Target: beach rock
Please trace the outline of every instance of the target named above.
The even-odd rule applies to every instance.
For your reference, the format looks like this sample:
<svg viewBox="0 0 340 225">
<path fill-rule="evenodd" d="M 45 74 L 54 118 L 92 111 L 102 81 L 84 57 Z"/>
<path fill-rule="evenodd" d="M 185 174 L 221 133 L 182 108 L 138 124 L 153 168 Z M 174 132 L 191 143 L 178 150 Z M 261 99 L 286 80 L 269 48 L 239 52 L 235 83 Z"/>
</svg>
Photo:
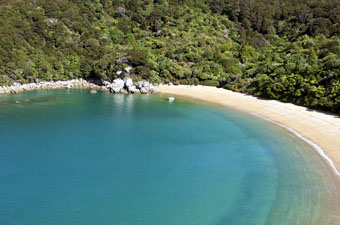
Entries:
<svg viewBox="0 0 340 225">
<path fill-rule="evenodd" d="M 135 86 L 138 88 L 144 87 L 143 86 L 143 81 L 137 81 L 139 82 L 135 82 Z"/>
<path fill-rule="evenodd" d="M 136 82 L 136 86 L 139 88 L 146 87 L 150 84 L 146 81 L 138 81 L 140 82 Z"/>
<path fill-rule="evenodd" d="M 133 67 L 129 66 L 124 69 L 126 73 L 130 74 L 130 72 L 132 68 Z"/>
<path fill-rule="evenodd" d="M 109 88 L 105 86 L 103 86 L 99 89 L 104 92 L 109 92 Z"/>
<path fill-rule="evenodd" d="M 157 88 L 157 86 L 153 85 L 149 87 L 149 92 L 153 93 L 153 91 L 154 93 Z"/>
<path fill-rule="evenodd" d="M 121 78 L 116 79 L 111 82 L 107 81 L 100 82 L 95 80 L 89 81 L 81 79 L 76 79 L 65 81 L 53 81 L 23 84 L 16 82 L 11 86 L 0 86 L 0 94 L 16 93 L 28 90 L 47 89 L 71 88 L 78 87 L 89 88 L 94 89 L 89 92 L 94 93 L 98 90 L 109 91 L 115 93 L 147 93 L 154 92 L 157 87 L 157 84 L 152 84 L 147 81 L 141 81 L 134 83 L 131 78 L 126 77 L 123 79 L 119 79 Z"/>
<path fill-rule="evenodd" d="M 150 91 L 146 88 L 142 87 L 141 89 L 140 87 L 140 93 L 145 94 L 149 92 Z"/>
<path fill-rule="evenodd" d="M 114 82 L 109 86 L 111 92 L 116 93 L 120 93 L 123 88 L 124 88 L 125 82 L 124 80 L 120 79 L 116 79 L 112 81 Z"/>
<path fill-rule="evenodd" d="M 136 93 L 140 92 L 138 88 L 137 90 L 137 87 L 134 85 L 128 87 L 128 92 L 131 93 Z"/>
<path fill-rule="evenodd" d="M 90 92 L 90 94 L 96 94 L 98 92 L 96 90 L 92 89 Z"/>
<path fill-rule="evenodd" d="M 129 89 L 129 87 L 133 85 L 133 82 L 131 78 L 125 77 L 124 79 L 124 83 L 127 90 Z"/>
<path fill-rule="evenodd" d="M 13 94 L 18 93 L 18 89 L 16 87 L 12 87 L 10 90 L 10 94 L 11 93 Z"/>
<path fill-rule="evenodd" d="M 37 79 L 34 81 L 38 83 L 21 84 L 16 82 L 11 86 L 7 87 L 2 87 L 2 91 L 0 92 L 7 93 L 17 93 L 22 91 L 40 89 L 47 89 L 66 88 L 72 88 L 78 86 L 82 86 L 86 87 L 91 85 L 86 81 L 82 79 L 78 79 L 66 81 L 61 81 L 53 82 L 55 81 L 45 82 L 40 82 Z"/>
<path fill-rule="evenodd" d="M 157 84 L 152 84 L 147 81 L 140 81 L 135 83 L 136 87 L 140 89 L 141 93 L 143 93 L 154 92 L 157 87 Z"/>
</svg>

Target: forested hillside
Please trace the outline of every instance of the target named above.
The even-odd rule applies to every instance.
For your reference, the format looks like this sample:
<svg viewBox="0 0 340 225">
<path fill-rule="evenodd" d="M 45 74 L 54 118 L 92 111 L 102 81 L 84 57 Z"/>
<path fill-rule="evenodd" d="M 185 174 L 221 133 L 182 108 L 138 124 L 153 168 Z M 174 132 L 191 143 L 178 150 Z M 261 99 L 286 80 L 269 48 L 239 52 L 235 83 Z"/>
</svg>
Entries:
<svg viewBox="0 0 340 225">
<path fill-rule="evenodd" d="M 111 80 L 123 75 L 116 71 L 123 71 L 128 66 L 132 67 L 130 76 L 135 79 L 146 79 L 152 82 L 212 85 L 267 98 L 276 99 L 318 109 L 340 113 L 340 0 L 165 0 L 91 0 L 0 0 L 0 85 L 9 85 L 16 81 L 23 83 L 45 80 L 65 80 L 79 77 L 104 80 Z"/>
</svg>

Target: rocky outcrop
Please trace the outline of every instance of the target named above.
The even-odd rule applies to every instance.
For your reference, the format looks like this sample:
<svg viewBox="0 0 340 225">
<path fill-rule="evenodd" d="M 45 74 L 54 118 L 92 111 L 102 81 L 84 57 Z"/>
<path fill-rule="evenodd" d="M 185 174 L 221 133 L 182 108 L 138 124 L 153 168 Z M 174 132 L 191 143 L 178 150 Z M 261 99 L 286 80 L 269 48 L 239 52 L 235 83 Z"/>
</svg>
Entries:
<svg viewBox="0 0 340 225">
<path fill-rule="evenodd" d="M 145 81 L 138 81 L 140 82 L 136 82 L 135 86 L 139 89 L 141 93 L 154 92 L 158 86 L 157 84 L 150 84 L 149 82 Z"/>
<path fill-rule="evenodd" d="M 133 86 L 133 82 L 131 78 L 125 77 L 124 80 L 125 87 L 128 91 L 129 87 Z"/>
<path fill-rule="evenodd" d="M 135 82 L 130 78 L 126 77 L 123 80 L 119 78 L 114 80 L 113 81 L 112 83 L 108 82 L 103 82 L 103 85 L 111 91 L 111 92 L 116 93 L 143 93 L 143 94 L 148 93 L 153 93 L 157 87 L 159 85 L 155 84 L 152 84 L 147 81 L 143 81 Z"/>
<path fill-rule="evenodd" d="M 15 83 L 11 86 L 0 86 L 0 94 L 5 94 L 16 93 L 29 90 L 53 89 L 72 88 L 90 88 L 93 90 L 97 90 L 108 91 L 114 93 L 150 93 L 154 92 L 158 85 L 156 84 L 152 84 L 146 81 L 140 81 L 134 83 L 132 79 L 127 77 L 123 79 L 118 78 L 111 82 L 107 81 L 101 82 L 87 81 L 83 79 L 77 79 L 65 81 L 60 81 L 40 82 L 25 84 Z"/>
<path fill-rule="evenodd" d="M 86 88 L 91 88 L 100 89 L 101 87 L 95 84 L 82 79 L 73 79 L 75 80 L 61 81 L 55 81 L 43 82 L 31 83 L 25 84 L 15 83 L 11 86 L 4 86 L 0 87 L 0 94 L 15 93 L 30 90 L 52 89 L 71 88 L 77 87 Z"/>
<path fill-rule="evenodd" d="M 130 86 L 129 85 L 128 92 L 131 93 L 141 93 L 141 91 L 134 85 Z"/>
<path fill-rule="evenodd" d="M 124 87 L 125 86 L 125 82 L 121 79 L 116 79 L 111 83 L 107 81 L 103 82 L 103 84 L 110 92 L 115 93 L 121 93 L 121 91 Z"/>
</svg>

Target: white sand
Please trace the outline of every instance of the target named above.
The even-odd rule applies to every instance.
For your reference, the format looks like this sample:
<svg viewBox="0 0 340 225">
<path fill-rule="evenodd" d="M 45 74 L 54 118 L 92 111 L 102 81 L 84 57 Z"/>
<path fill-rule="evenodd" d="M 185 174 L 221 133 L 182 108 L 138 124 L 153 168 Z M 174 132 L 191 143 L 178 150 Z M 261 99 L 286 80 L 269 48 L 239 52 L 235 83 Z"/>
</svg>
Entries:
<svg viewBox="0 0 340 225">
<path fill-rule="evenodd" d="M 311 110 L 304 107 L 298 106 L 288 103 L 284 103 L 274 100 L 263 100 L 255 97 L 218 88 L 201 86 L 169 86 L 161 85 L 157 90 L 158 92 L 166 94 L 183 96 L 218 104 L 237 109 L 253 114 L 262 118 L 273 122 L 283 127 L 292 132 L 314 147 L 323 158 L 327 161 L 334 171 L 335 175 L 340 176 L 340 117 L 336 115 L 333 115 Z"/>
</svg>

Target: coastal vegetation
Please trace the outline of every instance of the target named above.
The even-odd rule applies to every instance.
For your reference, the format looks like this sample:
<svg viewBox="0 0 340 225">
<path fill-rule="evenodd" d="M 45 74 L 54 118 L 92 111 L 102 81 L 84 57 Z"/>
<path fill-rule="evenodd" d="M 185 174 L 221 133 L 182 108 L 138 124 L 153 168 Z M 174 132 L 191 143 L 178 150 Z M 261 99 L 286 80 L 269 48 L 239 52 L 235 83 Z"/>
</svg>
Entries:
<svg viewBox="0 0 340 225">
<path fill-rule="evenodd" d="M 267 0 L 153 0 L 94 0 L 90 1 L 72 0 L 1 0 L 0 5 L 0 85 L 8 86 L 16 82 L 25 83 L 55 80 L 68 80 L 80 78 L 108 81 L 127 75 L 136 80 L 147 80 L 154 83 L 195 84 L 216 86 L 260 97 L 295 103 L 306 107 L 340 113 L 340 0 L 295 0 L 291 1 Z"/>
</svg>

